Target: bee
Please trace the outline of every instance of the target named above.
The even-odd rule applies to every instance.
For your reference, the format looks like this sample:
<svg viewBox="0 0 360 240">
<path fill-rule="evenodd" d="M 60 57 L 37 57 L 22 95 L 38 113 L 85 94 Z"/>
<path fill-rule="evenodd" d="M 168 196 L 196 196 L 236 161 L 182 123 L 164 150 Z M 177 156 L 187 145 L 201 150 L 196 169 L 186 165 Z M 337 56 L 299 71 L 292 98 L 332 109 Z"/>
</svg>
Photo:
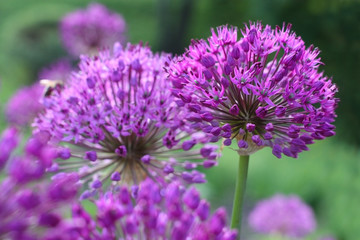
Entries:
<svg viewBox="0 0 360 240">
<path fill-rule="evenodd" d="M 55 89 L 61 89 L 63 87 L 64 83 L 63 81 L 59 80 L 54 80 L 42 79 L 41 81 L 40 79 L 40 84 L 44 86 L 43 96 L 45 97 L 49 97 Z"/>
</svg>

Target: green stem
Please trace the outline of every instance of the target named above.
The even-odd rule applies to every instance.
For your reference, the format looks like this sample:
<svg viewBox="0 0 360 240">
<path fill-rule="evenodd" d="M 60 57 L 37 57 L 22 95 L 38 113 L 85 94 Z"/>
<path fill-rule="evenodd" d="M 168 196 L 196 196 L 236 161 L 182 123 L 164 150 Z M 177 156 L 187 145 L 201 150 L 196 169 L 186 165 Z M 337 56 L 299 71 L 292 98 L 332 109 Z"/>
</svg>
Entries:
<svg viewBox="0 0 360 240">
<path fill-rule="evenodd" d="M 245 156 L 240 156 L 238 168 L 238 172 L 236 184 L 235 188 L 235 192 L 233 206 L 231 222 L 231 228 L 234 229 L 238 229 L 238 238 L 240 238 L 241 229 L 241 225 L 242 209 L 244 198 L 246 186 L 246 182 L 248 170 L 249 160 L 249 156 L 247 155 Z"/>
</svg>

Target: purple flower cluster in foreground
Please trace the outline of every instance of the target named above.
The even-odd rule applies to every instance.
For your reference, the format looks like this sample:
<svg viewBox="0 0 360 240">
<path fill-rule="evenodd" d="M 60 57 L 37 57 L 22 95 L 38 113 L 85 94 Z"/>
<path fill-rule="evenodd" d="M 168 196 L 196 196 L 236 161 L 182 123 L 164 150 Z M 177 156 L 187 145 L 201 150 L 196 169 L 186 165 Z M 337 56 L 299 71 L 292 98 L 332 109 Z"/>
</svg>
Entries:
<svg viewBox="0 0 360 240">
<path fill-rule="evenodd" d="M 44 143 L 43 137 L 39 136 L 31 138 L 24 147 L 23 155 L 19 156 L 11 156 L 20 139 L 18 132 L 15 128 L 10 128 L 5 130 L 0 140 L 0 175 L 6 174 L 6 178 L 1 181 L 0 186 L 0 239 L 51 239 L 56 232 L 61 232 L 68 227 L 66 219 L 62 219 L 61 208 L 67 205 L 73 200 L 77 193 L 79 176 L 75 173 L 71 173 L 67 174 L 63 173 L 53 176 L 52 181 L 47 181 L 45 170 L 50 166 L 52 161 L 56 155 L 55 151 Z"/>
<path fill-rule="evenodd" d="M 216 165 L 217 146 L 206 144 L 210 140 L 206 134 L 198 133 L 198 126 L 194 124 L 188 124 L 183 120 L 189 116 L 189 111 L 177 105 L 171 93 L 171 83 L 165 78 L 164 65 L 170 56 L 166 54 L 153 54 L 149 48 L 139 45 L 128 45 L 124 50 L 119 44 L 115 44 L 113 52 L 107 51 L 100 52 L 99 56 L 87 57 L 83 56 L 79 65 L 80 71 L 73 74 L 62 90 L 53 91 L 52 95 L 46 98 L 46 112 L 36 120 L 35 124 L 39 130 L 48 132 L 53 138 L 73 145 L 72 150 L 65 148 L 59 150 L 59 157 L 65 160 L 58 162 L 60 170 L 70 169 L 79 169 L 81 177 L 86 181 L 94 179 L 102 181 L 110 180 L 116 182 L 122 181 L 137 184 L 147 177 L 179 177 L 190 183 L 199 183 L 204 182 L 204 175 L 193 169 L 200 165 L 206 168 Z M 201 148 L 193 147 L 201 143 Z"/>
<path fill-rule="evenodd" d="M 161 186 L 149 179 L 147 179 L 140 184 L 138 188 L 134 188 L 130 191 L 126 186 L 116 187 L 113 191 L 99 194 L 100 195 L 94 202 L 98 210 L 96 216 L 97 222 L 93 221 L 87 212 L 86 213 L 80 205 L 73 208 L 73 219 L 80 223 L 82 219 L 84 224 L 78 232 L 79 236 L 83 239 L 118 239 L 122 237 L 125 239 L 160 239 L 183 240 L 187 239 L 208 240 L 235 240 L 237 235 L 235 230 L 231 230 L 226 227 L 226 211 L 222 208 L 218 209 L 210 216 L 210 204 L 206 201 L 201 199 L 198 191 L 193 187 L 186 189 L 176 180 L 163 189 Z M 97 188 L 102 187 L 99 184 Z"/>
<path fill-rule="evenodd" d="M 282 154 L 292 157 L 297 157 L 298 153 L 308 149 L 307 145 L 318 139 L 329 137 L 335 134 L 333 122 L 336 116 L 334 111 L 338 101 L 334 96 L 338 88 L 318 69 L 321 64 L 318 49 L 312 46 L 306 48 L 303 40 L 291 31 L 291 25 L 271 29 L 268 25 L 264 27 L 261 23 L 251 23 L 241 31 L 241 35 L 238 39 L 239 31 L 233 27 L 222 26 L 212 31 L 212 35 L 206 40 L 193 40 L 186 53 L 174 60 L 167 70 L 174 87 L 174 93 L 182 104 L 192 111 L 191 115 L 186 119 L 202 124 L 203 131 L 217 137 L 225 138 L 224 145 L 231 145 L 232 139 L 237 138 L 239 155 L 248 155 L 266 146 L 272 147 L 274 156 L 281 158 Z"/>
<path fill-rule="evenodd" d="M 126 25 L 122 16 L 116 13 L 110 11 L 104 6 L 97 3 L 90 4 L 86 9 L 78 10 L 70 13 L 63 18 L 60 25 L 60 32 L 63 43 L 69 53 L 76 57 L 77 57 L 81 54 L 92 54 L 103 48 L 112 46 L 116 42 L 125 42 L 125 37 Z"/>
<path fill-rule="evenodd" d="M 78 192 L 80 178 L 77 173 L 61 173 L 54 175 L 49 182 L 47 171 L 51 169 L 53 159 L 57 156 L 56 150 L 46 144 L 49 136 L 43 133 L 34 136 L 26 143 L 22 156 L 12 156 L 20 140 L 19 132 L 14 128 L 8 128 L 2 135 L 0 139 L 0 175 L 7 175 L 0 185 L 0 239 L 55 240 L 94 239 L 162 239 L 183 240 L 187 239 L 208 240 L 236 240 L 237 232 L 226 227 L 226 211 L 222 207 L 210 215 L 210 204 L 206 201 L 201 199 L 198 191 L 193 186 L 187 189 L 178 181 L 174 181 L 167 185 L 162 185 L 148 178 L 141 182 L 139 186 L 128 187 L 124 186 L 112 186 L 108 191 L 104 192 L 102 183 L 96 179 L 91 185 L 91 190 L 86 191 L 82 194 L 81 199 L 90 198 L 97 208 L 96 217 L 92 217 L 75 199 Z M 66 212 L 70 211 L 72 205 L 72 216 L 65 217 Z"/>
<path fill-rule="evenodd" d="M 296 196 L 276 195 L 268 199 L 259 202 L 249 216 L 249 223 L 252 229 L 253 229 L 257 232 L 267 234 L 279 234 L 290 237 L 304 237 L 315 230 L 316 226 L 316 221 L 312 209 L 304 203 L 301 199 Z"/>
</svg>

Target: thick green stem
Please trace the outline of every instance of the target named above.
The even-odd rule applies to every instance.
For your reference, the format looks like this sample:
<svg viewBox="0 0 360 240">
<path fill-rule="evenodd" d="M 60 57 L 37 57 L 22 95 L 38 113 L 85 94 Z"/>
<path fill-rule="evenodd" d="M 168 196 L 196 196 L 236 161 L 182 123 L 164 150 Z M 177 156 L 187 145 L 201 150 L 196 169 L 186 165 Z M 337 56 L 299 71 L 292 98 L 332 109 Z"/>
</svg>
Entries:
<svg viewBox="0 0 360 240">
<path fill-rule="evenodd" d="M 245 192 L 249 161 L 249 157 L 248 155 L 246 156 L 240 156 L 238 168 L 238 172 L 236 184 L 235 189 L 234 199 L 233 206 L 231 222 L 231 228 L 234 229 L 238 229 L 238 238 L 240 238 L 241 228 L 241 224 L 242 210 Z"/>
</svg>

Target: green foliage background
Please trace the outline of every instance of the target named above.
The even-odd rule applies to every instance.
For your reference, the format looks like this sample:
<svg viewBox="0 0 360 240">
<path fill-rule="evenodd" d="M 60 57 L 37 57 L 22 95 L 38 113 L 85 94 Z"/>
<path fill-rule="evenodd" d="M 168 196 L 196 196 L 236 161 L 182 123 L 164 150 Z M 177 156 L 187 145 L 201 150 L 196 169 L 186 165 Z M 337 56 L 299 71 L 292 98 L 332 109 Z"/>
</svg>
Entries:
<svg viewBox="0 0 360 240">
<path fill-rule="evenodd" d="M 338 111 L 337 136 L 328 140 L 317 142 L 309 152 L 300 154 L 299 159 L 275 159 L 269 149 L 262 150 L 251 157 L 246 204 L 247 213 L 257 200 L 268 197 L 275 193 L 298 194 L 314 208 L 319 222 L 318 235 L 330 233 L 334 235 L 340 240 L 358 240 L 360 235 L 360 153 L 359 149 L 360 139 L 360 96 L 357 92 L 360 86 L 360 2 L 353 0 L 276 0 L 272 1 L 260 0 L 157 0 L 107 0 L 98 2 L 123 15 L 128 25 L 128 40 L 135 43 L 141 41 L 149 43 L 153 50 L 180 53 L 189 43 L 191 38 L 200 38 L 209 36 L 210 28 L 225 24 L 242 27 L 245 22 L 260 20 L 265 24 L 280 25 L 284 22 L 291 22 L 295 31 L 304 39 L 308 46 L 313 44 L 322 50 L 321 57 L 326 65 L 322 68 L 339 86 L 338 96 L 341 100 Z M 0 2 L 0 107 L 2 111 L 7 100 L 19 86 L 27 85 L 36 80 L 38 71 L 51 62 L 66 55 L 58 35 L 58 21 L 66 13 L 80 7 L 84 7 L 91 1 L 79 0 L 64 0 L 60 1 L 44 0 L 13 0 Z M 217 167 L 207 171 L 209 182 L 201 187 L 203 195 L 211 200 L 214 208 L 225 204 L 230 210 L 237 163 L 237 154 L 226 147 Z M 0 130 L 6 126 L 3 113 L 0 117 Z"/>
</svg>

